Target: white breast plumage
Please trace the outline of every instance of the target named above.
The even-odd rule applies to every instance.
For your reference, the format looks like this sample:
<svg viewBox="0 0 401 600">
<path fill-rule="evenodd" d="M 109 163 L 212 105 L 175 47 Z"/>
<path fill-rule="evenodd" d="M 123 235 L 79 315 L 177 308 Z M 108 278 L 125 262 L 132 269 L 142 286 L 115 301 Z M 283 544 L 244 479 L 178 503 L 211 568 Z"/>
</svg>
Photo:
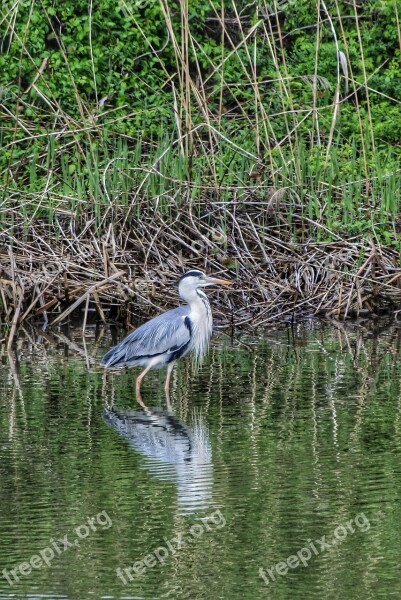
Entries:
<svg viewBox="0 0 401 600">
<path fill-rule="evenodd" d="M 192 303 L 190 315 L 192 331 L 192 341 L 191 348 L 195 365 L 199 367 L 208 349 L 212 333 L 213 323 L 211 309 L 206 295 L 201 291 L 197 289 L 197 294 L 200 302 Z"/>
</svg>

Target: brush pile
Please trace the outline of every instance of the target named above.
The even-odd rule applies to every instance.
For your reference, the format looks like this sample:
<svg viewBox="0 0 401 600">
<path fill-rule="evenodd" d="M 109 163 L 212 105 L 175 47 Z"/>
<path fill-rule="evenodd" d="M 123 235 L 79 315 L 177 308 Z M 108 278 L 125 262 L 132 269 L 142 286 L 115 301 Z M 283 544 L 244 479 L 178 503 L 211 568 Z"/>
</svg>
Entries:
<svg viewBox="0 0 401 600">
<path fill-rule="evenodd" d="M 170 285 L 186 270 L 197 268 L 233 279 L 236 284 L 231 292 L 219 292 L 213 299 L 215 314 L 223 324 L 237 326 L 259 326 L 278 321 L 321 316 L 339 319 L 383 313 L 401 306 L 401 271 L 398 253 L 372 239 L 343 239 L 332 232 L 332 241 L 315 242 L 324 226 L 302 215 L 302 207 L 286 203 L 283 190 L 269 190 L 269 200 L 262 202 L 252 197 L 229 202 L 203 201 L 194 207 L 188 199 L 179 206 L 173 200 L 169 212 L 145 202 L 140 208 L 141 217 L 139 222 L 128 211 L 115 211 L 100 236 L 94 220 L 78 223 L 62 215 L 56 216 L 52 224 L 40 219 L 30 221 L 29 227 L 14 214 L 8 228 L 0 233 L 0 300 L 2 322 L 11 325 L 9 344 L 18 324 L 28 319 L 58 325 L 78 316 L 84 319 L 122 321 L 129 327 L 177 303 L 176 287 Z"/>
</svg>

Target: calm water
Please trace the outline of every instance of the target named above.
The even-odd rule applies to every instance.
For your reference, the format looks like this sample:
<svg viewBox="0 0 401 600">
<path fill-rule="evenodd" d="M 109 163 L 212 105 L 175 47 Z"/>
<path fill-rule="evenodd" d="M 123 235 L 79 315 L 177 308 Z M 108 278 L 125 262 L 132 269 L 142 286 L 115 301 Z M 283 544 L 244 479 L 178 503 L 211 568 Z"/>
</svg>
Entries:
<svg viewBox="0 0 401 600">
<path fill-rule="evenodd" d="M 295 328 L 270 331 L 255 337 L 218 335 L 207 361 L 194 379 L 187 363 L 181 364 L 172 381 L 171 406 L 169 411 L 163 393 L 162 372 L 152 372 L 142 390 L 146 408 L 139 407 L 134 396 L 135 373 L 106 374 L 97 367 L 99 357 L 112 343 L 107 332 L 88 329 L 84 341 L 81 331 L 58 333 L 20 332 L 14 352 L 8 356 L 2 346 L 0 389 L 0 598 L 85 598 L 294 599 L 370 599 L 401 597 L 401 363 L 400 358 L 401 326 L 376 331 L 355 327 L 342 330 L 310 324 Z"/>
</svg>

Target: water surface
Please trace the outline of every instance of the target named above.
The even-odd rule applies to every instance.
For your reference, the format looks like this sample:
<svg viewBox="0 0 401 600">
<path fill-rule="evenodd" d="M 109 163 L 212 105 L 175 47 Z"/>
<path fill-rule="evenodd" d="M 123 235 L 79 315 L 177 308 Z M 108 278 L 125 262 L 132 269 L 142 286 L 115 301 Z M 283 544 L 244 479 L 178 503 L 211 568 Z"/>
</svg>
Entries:
<svg viewBox="0 0 401 600">
<path fill-rule="evenodd" d="M 171 407 L 163 395 L 163 372 L 153 371 L 143 385 L 144 408 L 135 401 L 135 371 L 107 374 L 98 367 L 99 358 L 112 343 L 107 331 L 91 329 L 58 332 L 20 331 L 14 351 L 9 354 L 1 347 L 0 412 L 0 598 L 179 598 L 370 599 L 400 597 L 401 481 L 400 327 L 396 326 L 368 329 L 360 325 L 341 329 L 314 324 L 262 332 L 256 336 L 219 334 L 201 371 L 194 377 L 188 363 L 182 362 L 172 378 Z"/>
</svg>

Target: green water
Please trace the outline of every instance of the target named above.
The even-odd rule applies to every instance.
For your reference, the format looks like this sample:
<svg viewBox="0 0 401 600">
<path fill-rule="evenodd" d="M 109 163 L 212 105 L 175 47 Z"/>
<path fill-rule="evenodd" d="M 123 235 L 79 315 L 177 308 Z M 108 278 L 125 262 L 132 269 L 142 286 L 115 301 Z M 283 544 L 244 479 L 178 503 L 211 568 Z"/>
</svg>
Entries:
<svg viewBox="0 0 401 600">
<path fill-rule="evenodd" d="M 135 373 L 106 374 L 97 366 L 100 356 L 112 343 L 107 332 L 88 329 L 84 341 L 81 331 L 57 333 L 20 332 L 12 354 L 1 348 L 0 413 L 0 598 L 176 598 L 369 599 L 401 597 L 401 435 L 400 358 L 401 328 L 395 326 L 377 331 L 354 327 L 342 330 L 310 324 L 251 336 L 216 336 L 206 364 L 194 378 L 188 364 L 182 363 L 172 379 L 171 411 L 167 411 L 161 372 L 152 372 L 145 381 L 143 395 L 147 411 L 136 404 L 134 393 Z"/>
</svg>

